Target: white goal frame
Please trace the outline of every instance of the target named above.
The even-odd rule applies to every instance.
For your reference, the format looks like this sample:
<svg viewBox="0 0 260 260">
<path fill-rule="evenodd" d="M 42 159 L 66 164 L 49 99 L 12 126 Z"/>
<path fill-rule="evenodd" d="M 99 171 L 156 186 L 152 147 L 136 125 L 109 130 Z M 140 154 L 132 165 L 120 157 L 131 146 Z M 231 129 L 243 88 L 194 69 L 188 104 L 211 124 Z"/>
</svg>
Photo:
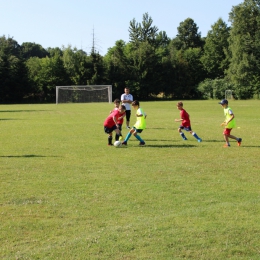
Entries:
<svg viewBox="0 0 260 260">
<path fill-rule="evenodd" d="M 82 103 L 101 102 L 107 102 L 112 103 L 112 85 L 73 85 L 71 86 L 56 86 L 56 104 L 61 103 Z M 59 92 L 63 90 L 65 90 L 67 94 L 68 95 L 64 96 L 62 101 L 59 100 L 62 96 L 61 92 Z M 88 97 L 87 93 L 91 93 L 94 95 L 91 100 L 90 94 Z M 79 96 L 83 93 L 84 93 L 84 97 L 83 95 Z M 102 93 L 100 92 L 103 91 Z"/>
<path fill-rule="evenodd" d="M 226 90 L 225 93 L 225 98 L 226 100 L 231 99 L 233 99 L 233 91 L 231 90 Z"/>
</svg>

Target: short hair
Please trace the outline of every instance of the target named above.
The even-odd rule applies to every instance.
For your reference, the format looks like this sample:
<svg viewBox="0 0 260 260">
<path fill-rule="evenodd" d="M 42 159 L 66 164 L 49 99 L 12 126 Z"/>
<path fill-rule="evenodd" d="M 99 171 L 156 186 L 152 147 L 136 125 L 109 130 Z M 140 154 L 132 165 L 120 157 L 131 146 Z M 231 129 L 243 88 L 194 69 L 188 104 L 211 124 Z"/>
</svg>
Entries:
<svg viewBox="0 0 260 260">
<path fill-rule="evenodd" d="M 132 102 L 132 106 L 139 106 L 139 101 L 137 100 L 135 100 Z"/>
<path fill-rule="evenodd" d="M 126 110 L 126 109 L 125 105 L 120 105 L 121 109 Z"/>
<path fill-rule="evenodd" d="M 122 102 L 118 99 L 115 99 L 114 102 L 115 103 L 119 103 Z"/>
<path fill-rule="evenodd" d="M 177 104 L 178 107 L 183 107 L 183 102 L 179 101 Z"/>
</svg>

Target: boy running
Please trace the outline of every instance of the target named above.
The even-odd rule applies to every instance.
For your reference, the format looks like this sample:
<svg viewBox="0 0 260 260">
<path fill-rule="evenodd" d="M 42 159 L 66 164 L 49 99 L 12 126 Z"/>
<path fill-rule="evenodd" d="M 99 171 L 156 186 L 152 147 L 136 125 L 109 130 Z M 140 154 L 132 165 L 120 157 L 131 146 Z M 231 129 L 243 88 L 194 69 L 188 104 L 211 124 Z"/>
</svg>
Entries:
<svg viewBox="0 0 260 260">
<path fill-rule="evenodd" d="M 147 116 L 144 112 L 142 108 L 140 108 L 140 106 L 139 101 L 136 100 L 132 102 L 133 109 L 134 108 L 136 111 L 137 109 L 136 114 L 137 119 L 135 124 L 132 128 L 127 135 L 125 139 L 122 143 L 123 145 L 127 145 L 127 142 L 133 133 L 136 139 L 140 141 L 139 145 L 145 145 L 145 143 L 143 139 L 137 134 L 140 133 L 146 128 L 146 116 Z"/>
<path fill-rule="evenodd" d="M 232 129 L 236 126 L 235 118 L 234 114 L 232 110 L 228 105 L 228 100 L 224 99 L 218 103 L 224 108 L 224 112 L 225 120 L 221 125 L 221 126 L 225 126 L 225 128 L 223 132 L 225 143 L 224 147 L 230 147 L 229 138 L 234 139 L 237 141 L 238 146 L 241 146 L 242 138 L 238 138 L 230 134 Z"/>
<path fill-rule="evenodd" d="M 183 102 L 178 102 L 177 105 L 177 109 L 180 110 L 180 119 L 175 119 L 175 122 L 181 122 L 181 124 L 178 129 L 178 131 L 183 139 L 183 140 L 187 140 L 186 136 L 185 135 L 182 131 L 183 130 L 189 131 L 190 133 L 191 134 L 196 138 L 198 142 L 202 142 L 202 139 L 198 137 L 196 133 L 192 131 L 191 126 L 190 120 L 189 118 L 189 114 L 183 108 Z"/>
</svg>

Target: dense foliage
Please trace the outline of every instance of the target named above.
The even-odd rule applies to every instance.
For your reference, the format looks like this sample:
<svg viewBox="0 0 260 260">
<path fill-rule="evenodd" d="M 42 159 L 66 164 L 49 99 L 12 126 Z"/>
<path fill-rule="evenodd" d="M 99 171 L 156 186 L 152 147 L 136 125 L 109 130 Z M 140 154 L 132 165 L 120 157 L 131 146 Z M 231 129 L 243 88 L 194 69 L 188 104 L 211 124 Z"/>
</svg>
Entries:
<svg viewBox="0 0 260 260">
<path fill-rule="evenodd" d="M 12 38 L 0 37 L 0 103 L 40 102 L 55 102 L 55 87 L 59 85 L 80 85 L 103 84 L 113 85 L 113 98 L 120 96 L 125 86 L 129 87 L 136 98 L 143 100 L 152 100 L 157 98 L 172 99 L 187 99 L 220 98 L 224 97 L 226 89 L 232 89 L 234 97 L 241 99 L 259 97 L 260 87 L 260 0 L 245 0 L 240 4 L 233 7 L 229 15 L 230 27 L 220 18 L 212 26 L 206 37 L 202 38 L 195 22 L 190 17 L 180 23 L 176 37 L 170 40 L 165 31 L 161 31 L 154 25 L 151 17 L 145 12 L 141 24 L 134 19 L 129 24 L 129 43 L 119 40 L 108 51 L 103 57 L 96 51 L 94 46 L 89 54 L 72 46 L 44 49 L 40 44 L 24 42 L 21 46 Z"/>
</svg>

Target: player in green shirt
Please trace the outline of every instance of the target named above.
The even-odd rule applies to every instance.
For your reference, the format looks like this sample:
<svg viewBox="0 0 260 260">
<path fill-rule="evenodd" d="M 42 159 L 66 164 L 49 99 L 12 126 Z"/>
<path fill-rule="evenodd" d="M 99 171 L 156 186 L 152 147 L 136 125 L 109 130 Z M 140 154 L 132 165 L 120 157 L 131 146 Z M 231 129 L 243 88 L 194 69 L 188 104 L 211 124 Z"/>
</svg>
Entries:
<svg viewBox="0 0 260 260">
<path fill-rule="evenodd" d="M 230 147 L 229 138 L 234 139 L 237 141 L 238 146 L 241 146 L 242 138 L 238 138 L 230 134 L 232 129 L 236 126 L 235 118 L 234 114 L 232 110 L 228 105 L 228 100 L 224 99 L 218 104 L 221 104 L 224 110 L 225 121 L 221 124 L 221 126 L 225 126 L 225 128 L 223 132 L 224 138 L 226 142 L 227 143 L 223 146 L 226 147 Z"/>
<path fill-rule="evenodd" d="M 122 143 L 123 145 L 127 145 L 127 141 L 128 141 L 132 134 L 140 141 L 139 145 L 145 145 L 145 141 L 137 134 L 140 133 L 146 128 L 146 115 L 143 110 L 140 106 L 139 101 L 136 100 L 132 102 L 133 109 L 134 108 L 136 111 L 137 109 L 136 114 L 137 119 L 135 124 L 132 128 L 127 135 L 125 139 Z"/>
</svg>

